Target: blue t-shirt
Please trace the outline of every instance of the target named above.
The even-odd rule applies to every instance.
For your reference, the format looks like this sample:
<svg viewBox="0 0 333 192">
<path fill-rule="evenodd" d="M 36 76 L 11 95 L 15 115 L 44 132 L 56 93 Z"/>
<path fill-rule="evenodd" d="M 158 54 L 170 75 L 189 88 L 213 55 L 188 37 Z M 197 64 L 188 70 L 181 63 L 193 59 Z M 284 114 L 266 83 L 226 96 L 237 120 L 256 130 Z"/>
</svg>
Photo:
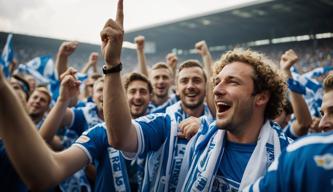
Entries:
<svg viewBox="0 0 333 192">
<path fill-rule="evenodd" d="M 280 155 L 279 159 L 274 162 L 269 169 L 269 172 L 262 178 L 244 190 L 245 191 L 264 191 L 275 192 L 282 191 L 286 192 L 323 191 L 333 191 L 333 131 L 322 134 L 314 134 L 301 138 L 294 143 L 288 146 L 286 151 L 285 151 Z"/>
<path fill-rule="evenodd" d="M 108 142 L 106 129 L 104 124 L 99 124 L 94 127 L 88 130 L 81 135 L 77 140 L 74 145 L 79 147 L 85 151 L 90 160 L 90 163 L 93 163 L 96 167 L 97 177 L 96 175 L 95 190 L 93 191 L 130 191 L 126 169 L 125 163 L 121 153 L 110 146 Z"/>
<path fill-rule="evenodd" d="M 73 116 L 73 121 L 70 127 L 66 128 L 64 131 L 64 136 L 62 142 L 63 147 L 66 148 L 70 147 L 74 142 L 83 132 L 96 125 L 103 122 L 98 115 L 98 110 L 96 105 L 92 103 L 87 103 L 86 107 L 78 108 L 72 108 Z M 70 177 L 63 181 L 60 185 L 61 191 L 66 191 L 81 188 L 88 188 L 88 191 L 90 191 L 90 184 L 87 178 L 86 174 L 84 170 L 80 170 Z"/>
<path fill-rule="evenodd" d="M 1 139 L 0 141 L 0 190 L 3 191 L 7 191 L 24 192 L 29 190 L 27 188 L 16 172 L 9 159 L 5 150 L 4 144 L 3 143 Z"/>
<path fill-rule="evenodd" d="M 69 127 L 65 129 L 65 131 L 63 139 L 63 145 L 66 149 L 67 148 L 85 131 L 100 123 L 103 123 L 103 120 L 99 118 L 98 114 L 98 110 L 96 105 L 92 103 L 86 103 L 88 104 L 84 107 L 80 108 L 74 108 L 72 109 L 73 115 L 73 119 L 72 123 Z"/>
<path fill-rule="evenodd" d="M 250 158 L 257 144 L 246 144 L 234 143 L 229 141 L 225 141 L 225 145 L 224 154 L 220 163 L 219 169 L 213 183 L 212 191 L 238 191 L 245 169 Z"/>
</svg>

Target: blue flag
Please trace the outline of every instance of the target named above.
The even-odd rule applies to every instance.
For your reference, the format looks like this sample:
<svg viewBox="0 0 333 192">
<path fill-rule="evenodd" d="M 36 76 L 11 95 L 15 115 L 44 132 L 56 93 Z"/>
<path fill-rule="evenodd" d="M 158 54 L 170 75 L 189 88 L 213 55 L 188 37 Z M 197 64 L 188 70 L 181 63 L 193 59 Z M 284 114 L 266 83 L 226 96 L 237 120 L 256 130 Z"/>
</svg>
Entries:
<svg viewBox="0 0 333 192">
<path fill-rule="evenodd" d="M 1 58 L 0 64 L 3 68 L 3 72 L 6 78 L 8 78 L 10 75 L 9 65 L 13 62 L 14 58 L 14 52 L 12 40 L 13 34 L 9 34 L 7 38 L 7 40 L 2 52 L 2 56 L 1 54 L 2 60 Z"/>
<path fill-rule="evenodd" d="M 48 85 L 48 89 L 50 90 L 53 102 L 54 100 L 55 102 L 59 94 L 60 81 L 58 79 L 56 74 L 55 69 L 54 63 L 51 56 L 39 56 L 41 57 L 36 57 L 25 64 L 20 64 L 17 69 L 19 73 L 28 74 L 33 75 L 36 80 L 37 84 L 39 84 Z"/>
<path fill-rule="evenodd" d="M 24 64 L 20 64 L 17 69 L 20 73 L 33 75 L 36 80 L 37 84 L 50 84 L 52 80 L 53 81 L 56 80 L 55 69 L 53 61 L 51 56 L 41 56 L 33 59 L 28 62 L 29 63 Z"/>
<path fill-rule="evenodd" d="M 48 56 L 43 56 L 37 57 L 33 59 L 26 64 L 28 67 L 33 69 L 40 73 L 42 76 L 48 79 L 53 80 L 56 78 L 55 69 L 54 63 L 52 57 L 47 55 Z"/>
</svg>

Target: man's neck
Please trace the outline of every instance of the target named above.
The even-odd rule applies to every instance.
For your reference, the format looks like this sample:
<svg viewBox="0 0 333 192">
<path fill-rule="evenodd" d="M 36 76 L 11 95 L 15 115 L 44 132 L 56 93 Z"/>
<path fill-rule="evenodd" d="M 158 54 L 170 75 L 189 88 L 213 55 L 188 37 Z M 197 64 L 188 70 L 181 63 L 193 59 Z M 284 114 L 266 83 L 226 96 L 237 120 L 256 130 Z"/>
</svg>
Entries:
<svg viewBox="0 0 333 192">
<path fill-rule="evenodd" d="M 169 98 L 168 94 L 167 96 L 163 97 L 159 97 L 155 96 L 152 98 L 152 102 L 154 105 L 159 106 L 165 103 Z"/>
<path fill-rule="evenodd" d="M 265 122 L 264 120 L 254 121 L 248 123 L 244 123 L 244 126 L 236 128 L 238 129 L 234 131 L 227 130 L 227 137 L 228 141 L 230 141 L 236 143 L 248 144 L 255 143 L 257 142 L 259 134 Z"/>
<path fill-rule="evenodd" d="M 181 104 L 181 106 L 185 113 L 190 116 L 197 117 L 201 117 L 203 115 L 204 111 L 204 106 L 203 104 L 197 107 L 198 108 L 191 109 L 183 106 L 185 105 Z"/>
<path fill-rule="evenodd" d="M 30 117 L 36 126 L 39 122 L 40 122 L 43 117 L 43 115 L 39 115 L 31 114 L 29 115 Z"/>
</svg>

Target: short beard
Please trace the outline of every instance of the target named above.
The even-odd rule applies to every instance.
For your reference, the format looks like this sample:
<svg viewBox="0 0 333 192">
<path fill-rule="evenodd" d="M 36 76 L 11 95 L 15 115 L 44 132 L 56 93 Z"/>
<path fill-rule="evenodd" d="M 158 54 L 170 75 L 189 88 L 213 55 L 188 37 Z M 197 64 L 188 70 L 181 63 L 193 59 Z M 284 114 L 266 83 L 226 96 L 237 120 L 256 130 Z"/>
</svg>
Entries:
<svg viewBox="0 0 333 192">
<path fill-rule="evenodd" d="M 29 113 L 29 115 L 32 120 L 41 118 L 43 115 L 44 114 L 36 113 Z"/>
<path fill-rule="evenodd" d="M 200 101 L 198 103 L 191 105 L 189 105 L 184 102 L 181 103 L 187 108 L 193 110 L 198 108 L 203 105 L 204 101 L 204 100 Z"/>
<path fill-rule="evenodd" d="M 165 93 L 167 94 L 159 94 L 161 95 L 154 94 L 157 98 L 162 99 L 163 99 L 169 96 L 168 92 Z"/>
<path fill-rule="evenodd" d="M 132 118 L 135 119 L 141 117 L 145 115 L 145 111 L 141 112 L 143 113 L 135 114 L 131 113 Z"/>
</svg>

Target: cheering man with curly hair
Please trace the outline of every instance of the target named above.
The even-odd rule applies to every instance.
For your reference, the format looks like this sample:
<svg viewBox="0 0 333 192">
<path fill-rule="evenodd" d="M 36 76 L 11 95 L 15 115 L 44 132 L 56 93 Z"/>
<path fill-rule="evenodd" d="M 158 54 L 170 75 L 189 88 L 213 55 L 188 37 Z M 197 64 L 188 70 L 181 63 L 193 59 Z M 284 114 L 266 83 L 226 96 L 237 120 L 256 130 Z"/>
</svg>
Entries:
<svg viewBox="0 0 333 192">
<path fill-rule="evenodd" d="M 216 64 L 216 75 L 214 78 L 214 98 L 216 109 L 216 121 L 209 125 L 203 124 L 199 133 L 192 139 L 185 158 L 183 162 L 192 162 L 182 169 L 180 178 L 185 180 L 177 182 L 183 184 L 183 186 L 177 186 L 184 191 L 239 191 L 263 175 L 274 159 L 278 157 L 283 149 L 289 144 L 289 140 L 281 131 L 277 124 L 270 121 L 280 113 L 283 105 L 286 86 L 283 80 L 270 64 L 270 62 L 264 55 L 248 50 L 242 50 L 236 49 L 225 53 Z"/>
</svg>

